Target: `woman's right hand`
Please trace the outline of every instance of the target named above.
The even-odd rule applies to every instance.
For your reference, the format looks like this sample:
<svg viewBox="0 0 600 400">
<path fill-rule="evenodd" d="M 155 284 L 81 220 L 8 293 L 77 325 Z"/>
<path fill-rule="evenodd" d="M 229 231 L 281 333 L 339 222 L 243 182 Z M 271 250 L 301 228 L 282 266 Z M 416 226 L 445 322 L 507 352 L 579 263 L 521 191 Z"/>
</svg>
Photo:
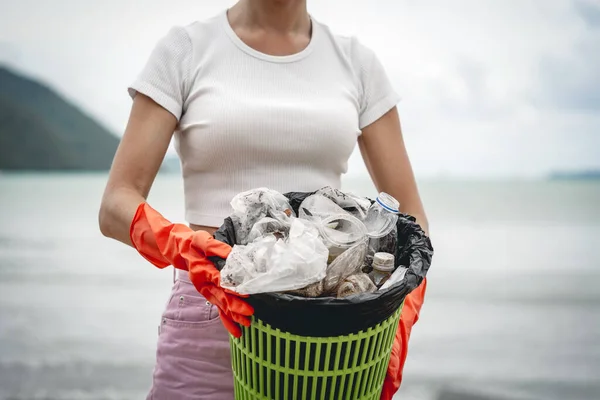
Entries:
<svg viewBox="0 0 600 400">
<path fill-rule="evenodd" d="M 127 127 L 116 153 L 102 201 L 99 214 L 100 229 L 105 236 L 113 238 L 134 247 L 149 261 L 161 269 L 171 264 L 180 269 L 189 270 L 190 278 L 199 292 L 218 308 L 224 325 L 235 336 L 239 337 L 241 331 L 238 324 L 249 325 L 253 310 L 241 297 L 225 291 L 219 285 L 220 273 L 204 254 L 219 248 L 224 259 L 229 253 L 229 248 L 215 247 L 210 234 L 199 231 L 194 231 L 182 224 L 173 224 L 161 217 L 151 219 L 155 227 L 151 227 L 145 212 L 159 214 L 149 207 L 146 202 L 149 191 L 164 158 L 177 124 L 177 117 L 145 95 L 138 93 L 134 99 Z M 194 242 L 196 247 L 190 247 Z"/>
<path fill-rule="evenodd" d="M 242 333 L 239 325 L 250 326 L 250 318 L 254 312 L 253 308 L 243 300 L 241 296 L 222 288 L 220 284 L 220 273 L 211 261 L 211 257 L 228 258 L 232 248 L 227 244 L 213 238 L 207 231 L 195 231 L 185 225 L 171 223 L 144 201 L 138 207 L 131 223 L 130 238 L 132 244 L 142 256 L 158 268 L 162 268 L 171 265 L 178 269 L 188 271 L 190 280 L 198 291 L 211 303 L 218 307 L 221 319 L 225 327 L 233 336 L 240 337 Z"/>
</svg>

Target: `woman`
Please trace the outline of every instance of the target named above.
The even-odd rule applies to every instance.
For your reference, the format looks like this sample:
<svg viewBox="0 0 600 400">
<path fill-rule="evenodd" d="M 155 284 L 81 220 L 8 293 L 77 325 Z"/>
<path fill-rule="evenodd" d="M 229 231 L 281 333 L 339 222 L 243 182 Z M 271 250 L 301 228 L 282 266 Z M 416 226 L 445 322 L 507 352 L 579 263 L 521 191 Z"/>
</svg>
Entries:
<svg viewBox="0 0 600 400">
<path fill-rule="evenodd" d="M 375 54 L 352 38 L 337 36 L 307 13 L 306 0 L 240 0 L 235 6 L 211 19 L 172 29 L 156 46 L 138 79 L 128 89 L 134 101 L 127 127 L 115 157 L 99 213 L 102 234 L 132 246 L 157 267 L 172 265 L 180 271 L 162 320 L 153 383 L 148 399 L 233 399 L 233 388 L 227 330 L 238 337 L 241 324 L 248 325 L 252 309 L 243 299 L 220 289 L 218 272 L 207 258 L 215 254 L 225 258 L 231 248 L 212 239 L 211 235 L 230 212 L 229 201 L 239 192 L 262 186 L 279 191 L 311 191 L 325 186 L 340 187 L 340 176 L 346 172 L 348 159 L 357 143 L 377 190 L 389 192 L 400 201 L 402 211 L 414 215 L 426 230 L 427 222 L 403 142 L 396 105 L 398 98 Z M 167 221 L 145 201 L 173 134 L 182 163 L 187 226 Z M 399 386 L 410 328 L 416 320 L 426 287 L 422 284 L 406 302 L 382 398 L 390 398 Z"/>
</svg>

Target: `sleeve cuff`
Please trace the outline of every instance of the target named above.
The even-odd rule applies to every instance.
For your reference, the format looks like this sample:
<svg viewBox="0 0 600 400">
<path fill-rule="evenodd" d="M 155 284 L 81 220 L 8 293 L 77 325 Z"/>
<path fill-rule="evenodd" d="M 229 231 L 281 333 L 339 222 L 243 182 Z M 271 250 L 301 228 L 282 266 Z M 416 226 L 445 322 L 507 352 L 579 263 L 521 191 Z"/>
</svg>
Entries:
<svg viewBox="0 0 600 400">
<path fill-rule="evenodd" d="M 396 92 L 392 91 L 386 96 L 370 107 L 361 114 L 359 118 L 359 129 L 361 130 L 368 126 L 380 118 L 395 106 L 397 105 L 400 100 L 400 96 Z"/>
<path fill-rule="evenodd" d="M 179 122 L 182 112 L 182 106 L 175 100 L 153 86 L 143 81 L 137 81 L 128 87 L 128 92 L 131 98 L 133 99 L 137 93 L 142 93 L 150 98 L 166 110 L 175 116 L 175 117 Z"/>
</svg>

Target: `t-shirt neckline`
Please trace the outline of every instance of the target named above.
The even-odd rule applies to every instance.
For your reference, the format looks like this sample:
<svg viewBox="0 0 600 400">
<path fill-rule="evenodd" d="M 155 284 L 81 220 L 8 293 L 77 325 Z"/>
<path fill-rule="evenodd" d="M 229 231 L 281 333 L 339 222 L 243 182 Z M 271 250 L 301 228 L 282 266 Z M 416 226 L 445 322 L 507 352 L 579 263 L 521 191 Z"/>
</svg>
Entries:
<svg viewBox="0 0 600 400">
<path fill-rule="evenodd" d="M 312 16 L 310 16 L 312 29 L 310 41 L 306 47 L 299 52 L 290 55 L 282 56 L 270 55 L 259 51 L 247 45 L 235 32 L 231 26 L 228 19 L 228 11 L 227 9 L 222 13 L 221 18 L 222 24 L 227 34 L 236 46 L 243 51 L 252 56 L 266 61 L 278 63 L 286 63 L 298 61 L 308 56 L 313 50 L 319 35 L 319 25 Z"/>
</svg>

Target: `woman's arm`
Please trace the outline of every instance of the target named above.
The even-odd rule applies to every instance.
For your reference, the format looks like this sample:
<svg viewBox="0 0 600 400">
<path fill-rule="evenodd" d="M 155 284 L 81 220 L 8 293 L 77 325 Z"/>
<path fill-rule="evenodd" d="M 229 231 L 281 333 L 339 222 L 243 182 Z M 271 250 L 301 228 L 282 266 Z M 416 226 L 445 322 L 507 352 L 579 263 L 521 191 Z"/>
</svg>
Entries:
<svg viewBox="0 0 600 400">
<path fill-rule="evenodd" d="M 177 123 L 175 116 L 143 94 L 138 93 L 134 99 L 128 123 L 124 134 L 116 153 L 102 200 L 99 215 L 99 224 L 102 234 L 120 241 L 131 246 L 129 234 L 130 225 L 139 204 L 145 201 L 165 155 Z"/>
<path fill-rule="evenodd" d="M 406 149 L 402 135 L 397 108 L 394 107 L 379 119 L 363 129 L 358 141 L 360 150 L 369 173 L 378 191 L 384 191 L 396 198 L 400 203 L 400 211 L 414 216 L 425 232 L 429 232 L 429 226 Z"/>
<path fill-rule="evenodd" d="M 388 193 L 395 197 L 400 203 L 400 210 L 415 217 L 423 229 L 428 232 L 428 223 L 402 136 L 398 113 L 395 107 L 378 120 L 365 128 L 359 140 L 359 146 L 367 168 L 377 189 Z M 408 352 L 408 344 L 412 328 L 417 321 L 425 296 L 427 282 L 425 278 L 422 283 L 406 297 L 394 343 L 380 400 L 391 400 L 401 384 L 404 366 Z"/>
</svg>

